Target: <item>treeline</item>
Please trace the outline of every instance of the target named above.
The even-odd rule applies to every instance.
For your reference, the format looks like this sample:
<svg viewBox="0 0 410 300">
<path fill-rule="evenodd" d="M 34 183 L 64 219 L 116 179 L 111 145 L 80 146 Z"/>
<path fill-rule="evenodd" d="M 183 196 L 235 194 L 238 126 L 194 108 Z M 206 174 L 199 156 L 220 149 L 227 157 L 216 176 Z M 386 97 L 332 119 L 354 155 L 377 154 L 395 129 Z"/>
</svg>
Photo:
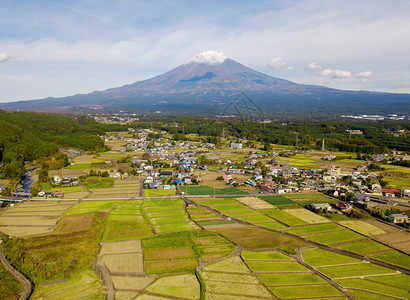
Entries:
<svg viewBox="0 0 410 300">
<path fill-rule="evenodd" d="M 71 147 L 89 151 L 99 151 L 105 149 L 104 141 L 97 136 L 105 133 L 105 129 L 103 125 L 95 122 L 93 118 L 88 118 L 84 116 L 71 116 L 20 112 L 22 113 L 13 113 L 0 111 L 0 161 L 2 165 L 3 178 L 21 178 L 25 173 L 24 162 L 50 156 L 58 152 L 58 147 Z"/>
</svg>

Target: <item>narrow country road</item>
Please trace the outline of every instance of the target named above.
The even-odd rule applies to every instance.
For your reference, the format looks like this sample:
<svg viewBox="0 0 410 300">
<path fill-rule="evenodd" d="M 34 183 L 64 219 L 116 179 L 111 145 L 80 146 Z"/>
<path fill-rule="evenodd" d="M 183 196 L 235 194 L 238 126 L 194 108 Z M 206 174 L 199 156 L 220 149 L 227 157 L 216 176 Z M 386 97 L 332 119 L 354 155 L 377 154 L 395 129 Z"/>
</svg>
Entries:
<svg viewBox="0 0 410 300">
<path fill-rule="evenodd" d="M 8 261 L 5 256 L 4 253 L 2 246 L 0 244 L 0 260 L 4 267 L 22 284 L 24 288 L 22 293 L 19 299 L 22 300 L 27 300 L 30 295 L 32 291 L 32 285 L 31 283 L 25 276 L 15 269 L 13 267 Z"/>
</svg>

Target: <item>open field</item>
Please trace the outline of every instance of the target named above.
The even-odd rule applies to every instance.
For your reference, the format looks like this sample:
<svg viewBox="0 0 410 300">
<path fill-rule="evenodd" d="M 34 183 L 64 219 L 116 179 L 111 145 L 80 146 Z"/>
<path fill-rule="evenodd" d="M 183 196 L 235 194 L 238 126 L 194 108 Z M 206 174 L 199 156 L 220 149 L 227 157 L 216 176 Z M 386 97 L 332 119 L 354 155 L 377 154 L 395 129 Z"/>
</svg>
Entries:
<svg viewBox="0 0 410 300">
<path fill-rule="evenodd" d="M 275 208 L 273 205 L 255 197 L 239 197 L 238 196 L 237 201 L 251 208 L 252 209 L 266 209 Z"/>
<path fill-rule="evenodd" d="M 176 190 L 174 189 L 144 189 L 144 196 L 147 197 L 164 196 L 172 196 L 176 195 Z"/>
<path fill-rule="evenodd" d="M 144 264 L 142 246 L 140 240 L 132 240 L 128 241 L 103 243 L 100 251 L 97 264 L 99 265 L 103 265 L 107 267 L 111 275 L 115 275 L 117 273 L 123 276 L 124 274 L 131 275 L 139 275 L 144 274 Z"/>
<path fill-rule="evenodd" d="M 180 188 L 181 192 L 183 192 L 187 195 L 248 195 L 248 193 L 234 187 L 222 188 L 217 189 L 217 188 L 205 186 L 181 186 Z"/>
<path fill-rule="evenodd" d="M 78 299 L 82 298 L 87 299 L 104 299 L 105 295 L 102 280 L 91 270 L 84 270 L 71 278 L 66 282 L 41 285 L 43 284 L 38 285 L 35 290 L 31 298 L 34 299 Z"/>
<path fill-rule="evenodd" d="M 329 220 L 312 212 L 302 208 L 298 209 L 285 209 L 284 211 L 310 224 L 325 223 L 330 222 Z"/>
<path fill-rule="evenodd" d="M 46 202 L 42 202 L 26 201 L 4 209 L 0 215 L 0 230 L 11 236 L 23 237 L 27 236 L 52 233 L 61 215 L 74 204 L 73 203 L 61 202 L 54 203 Z"/>
<path fill-rule="evenodd" d="M 122 201 L 83 201 L 73 206 L 66 214 L 69 215 L 85 214 L 86 213 L 96 212 L 102 210 L 110 210 L 120 203 L 122 203 Z"/>
<path fill-rule="evenodd" d="M 377 236 L 375 236 L 372 238 L 378 241 L 379 241 L 399 250 L 400 250 L 408 254 L 410 254 L 410 233 L 402 230 L 402 231 L 395 232 Z"/>
<path fill-rule="evenodd" d="M 145 291 L 149 293 L 153 293 L 165 296 L 181 297 L 179 298 L 198 300 L 200 299 L 200 285 L 195 275 L 191 274 L 187 274 L 185 275 L 169 276 L 160 278 L 158 279 L 145 290 Z"/>
<path fill-rule="evenodd" d="M 294 259 L 280 252 L 276 251 L 274 251 L 256 252 L 243 250 L 241 255 L 244 259 L 248 261 L 255 260 L 283 260 L 285 261 L 292 260 Z"/>
<path fill-rule="evenodd" d="M 316 242 L 327 245 L 339 243 L 362 238 L 364 237 L 360 235 L 351 231 L 345 230 L 347 231 L 339 231 L 326 233 L 322 233 L 311 235 L 310 234 L 307 238 L 315 242 Z"/>
<path fill-rule="evenodd" d="M 282 196 L 261 196 L 258 198 L 260 198 L 269 203 L 275 206 L 285 205 L 290 204 L 294 204 L 294 202 Z"/>
<path fill-rule="evenodd" d="M 303 251 L 303 260 L 312 266 L 319 266 L 334 265 L 341 264 L 356 263 L 360 263 L 361 260 L 329 251 L 317 248 L 313 248 L 311 249 L 307 249 Z"/>
<path fill-rule="evenodd" d="M 106 226 L 103 237 L 103 241 L 117 241 L 142 238 L 152 236 L 152 229 L 150 225 L 145 219 L 141 213 L 140 208 L 143 201 L 137 200 L 132 201 L 126 202 L 119 205 L 109 214 L 107 219 Z"/>
<path fill-rule="evenodd" d="M 219 294 L 226 299 L 230 295 L 236 295 L 237 299 L 241 299 L 239 295 L 258 297 L 271 297 L 271 294 L 260 284 L 255 276 L 254 277 L 239 256 L 233 256 L 227 259 L 205 266 L 202 270 L 201 275 L 205 284 L 208 295 L 210 299 L 214 298 L 215 293 Z"/>
<path fill-rule="evenodd" d="M 201 258 L 202 262 L 206 262 L 226 256 L 233 252 L 235 248 L 231 243 L 217 234 L 205 231 L 184 231 L 186 232 L 171 233 L 152 237 L 143 240 L 144 248 L 144 255 L 147 273 L 168 273 L 193 270 L 197 265 L 197 259 Z"/>
<path fill-rule="evenodd" d="M 353 242 L 347 243 L 345 243 L 338 245 L 338 248 L 359 254 L 371 253 L 372 252 L 381 251 L 390 249 L 390 248 L 380 243 L 370 240 L 362 240 Z"/>
<path fill-rule="evenodd" d="M 144 271 L 143 254 L 137 252 L 135 253 L 131 253 L 111 254 L 107 254 L 102 257 L 101 261 L 110 271 L 110 273 L 143 273 Z"/>
<path fill-rule="evenodd" d="M 289 226 L 293 226 L 304 225 L 308 224 L 307 222 L 293 215 L 288 213 L 285 211 L 278 209 L 262 209 L 264 210 L 260 210 L 260 212 L 266 215 L 271 217 L 276 220 Z"/>
<path fill-rule="evenodd" d="M 305 200 L 335 200 L 323 194 L 315 193 L 304 193 L 306 194 L 300 193 L 296 193 L 298 194 L 286 194 L 284 197 L 294 201 Z"/>
<path fill-rule="evenodd" d="M 341 221 L 339 222 L 340 224 L 360 233 L 364 235 L 369 236 L 378 235 L 386 233 L 385 231 L 377 227 L 363 221 L 356 220 L 352 220 L 350 221 Z"/>
<path fill-rule="evenodd" d="M 373 258 L 382 261 L 405 268 L 410 270 L 410 259 L 409 255 L 404 254 L 400 252 L 393 250 L 394 251 L 390 251 L 377 254 L 370 256 Z"/>
<path fill-rule="evenodd" d="M 369 263 L 359 263 L 357 264 L 344 265 L 324 267 L 319 267 L 316 269 L 323 273 L 332 278 L 341 278 L 350 277 L 371 275 L 386 274 L 392 274 L 396 271 Z"/>
<path fill-rule="evenodd" d="M 314 284 L 315 283 L 326 283 L 326 281 L 313 273 L 291 273 L 287 275 L 278 273 L 279 274 L 258 274 L 258 277 L 268 286 L 292 285 Z"/>
<path fill-rule="evenodd" d="M 58 224 L 56 231 L 56 232 L 61 233 L 71 233 L 83 231 L 86 231 L 90 229 L 93 221 L 94 214 L 92 213 L 87 213 L 89 214 L 73 215 L 69 215 L 63 216 L 63 217 Z"/>
<path fill-rule="evenodd" d="M 384 231 L 389 233 L 392 232 L 398 232 L 402 230 L 403 229 L 400 229 L 391 225 L 387 224 L 377 220 L 378 219 L 368 219 L 370 220 L 365 220 L 363 221 L 374 226 Z"/>
<path fill-rule="evenodd" d="M 160 233 L 164 233 L 187 230 L 195 229 L 199 229 L 197 225 L 189 219 L 187 214 L 184 208 L 185 202 L 178 198 L 165 198 L 163 199 L 150 199 L 144 200 L 142 207 L 143 214 L 144 214 L 156 232 Z"/>
<path fill-rule="evenodd" d="M 253 261 L 251 260 L 246 262 L 252 271 L 256 273 L 271 272 L 308 272 L 308 270 L 296 261 L 280 261 L 282 262 L 274 261 Z"/>
<path fill-rule="evenodd" d="M 281 299 L 304 298 L 309 298 L 336 297 L 344 296 L 341 292 L 329 284 L 322 284 L 316 285 L 310 284 L 308 287 L 304 286 L 299 286 L 297 287 L 293 286 L 271 287 L 270 290 L 277 296 Z M 340 299 L 339 297 L 334 299 Z"/>
<path fill-rule="evenodd" d="M 400 276 L 407 276 L 406 280 L 410 280 L 409 276 L 405 275 L 390 275 L 392 276 L 371 277 L 363 278 L 343 279 L 337 280 L 335 281 L 347 289 L 351 288 L 362 289 L 375 292 L 389 295 L 393 297 L 400 297 L 406 299 L 410 298 L 410 292 L 408 284 L 410 282 L 404 283 L 403 280 L 400 280 Z M 387 283 L 384 279 L 390 279 L 395 286 L 392 287 L 391 284 Z M 395 280 L 401 281 L 401 285 L 394 282 Z M 375 281 L 376 277 L 380 282 Z M 406 277 L 402 277 L 403 279 Z"/>
<path fill-rule="evenodd" d="M 87 177 L 82 183 L 85 187 L 89 189 L 104 188 L 109 188 L 114 186 L 114 179 L 109 177 L 89 176 L 91 177 Z"/>
<path fill-rule="evenodd" d="M 120 290 L 132 290 L 141 291 L 144 289 L 153 282 L 156 278 L 155 276 L 146 276 L 142 277 L 132 276 L 117 276 L 113 275 L 112 278 L 115 290 L 119 291 Z"/>
<path fill-rule="evenodd" d="M 261 229 L 252 228 L 246 227 L 241 228 L 225 229 L 214 229 L 214 231 L 222 235 L 235 243 L 247 248 L 256 249 L 272 249 L 277 247 L 286 246 L 294 249 L 306 245 L 306 243 L 287 236 L 272 232 Z"/>
<path fill-rule="evenodd" d="M 329 223 L 331 224 L 324 224 L 305 226 L 291 228 L 287 228 L 282 231 L 285 231 L 294 234 L 299 235 L 303 235 L 315 233 L 319 233 L 336 230 L 340 230 L 344 228 L 334 223 Z"/>
</svg>

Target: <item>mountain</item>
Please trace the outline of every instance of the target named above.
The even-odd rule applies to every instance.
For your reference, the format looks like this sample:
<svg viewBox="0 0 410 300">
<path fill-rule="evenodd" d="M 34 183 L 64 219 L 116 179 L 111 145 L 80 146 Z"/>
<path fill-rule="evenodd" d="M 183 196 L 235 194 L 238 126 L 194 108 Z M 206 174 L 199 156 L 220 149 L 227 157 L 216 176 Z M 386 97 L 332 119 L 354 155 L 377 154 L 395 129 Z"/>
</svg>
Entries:
<svg viewBox="0 0 410 300">
<path fill-rule="evenodd" d="M 329 115 L 341 113 L 365 114 L 382 113 L 410 113 L 410 95 L 360 91 L 347 91 L 328 88 L 324 86 L 297 84 L 283 79 L 272 77 L 249 68 L 229 58 L 222 53 L 213 51 L 208 51 L 199 54 L 188 62 L 168 72 L 150 79 L 119 87 L 90 93 L 59 98 L 51 98 L 0 104 L 0 109 L 11 110 L 54 111 L 68 111 L 73 112 L 95 110 L 116 111 L 120 110 L 137 111 L 176 111 L 210 113 L 219 113 L 227 107 L 242 92 L 258 109 L 268 113 L 295 114 L 325 114 Z M 244 100 L 243 105 L 247 106 Z"/>
</svg>

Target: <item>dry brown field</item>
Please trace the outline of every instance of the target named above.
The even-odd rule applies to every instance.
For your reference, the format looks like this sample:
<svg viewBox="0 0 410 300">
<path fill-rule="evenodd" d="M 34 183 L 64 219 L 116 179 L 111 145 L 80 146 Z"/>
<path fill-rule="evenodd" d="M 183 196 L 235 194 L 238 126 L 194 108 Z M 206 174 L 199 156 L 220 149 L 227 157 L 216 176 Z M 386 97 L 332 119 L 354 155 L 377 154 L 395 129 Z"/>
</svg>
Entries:
<svg viewBox="0 0 410 300">
<path fill-rule="evenodd" d="M 402 230 L 391 225 L 375 220 L 377 219 L 372 219 L 370 220 L 366 220 L 364 221 L 383 230 L 389 233 L 398 232 Z"/>
<path fill-rule="evenodd" d="M 259 199 L 255 197 L 240 197 L 236 199 L 236 200 L 241 203 L 248 206 L 253 209 L 265 209 L 276 208 L 273 205 L 265 201 Z"/>
<path fill-rule="evenodd" d="M 113 254 L 128 253 L 135 252 L 142 253 L 142 248 L 141 241 L 139 240 L 128 240 L 130 241 L 112 242 L 107 242 L 103 243 L 100 251 L 100 255 Z"/>
<path fill-rule="evenodd" d="M 40 234 L 47 234 L 52 233 L 61 215 L 70 207 L 75 203 L 71 202 L 47 202 L 27 201 L 2 210 L 0 217 L 0 230 L 11 236 L 15 236 L 22 237 Z"/>
<path fill-rule="evenodd" d="M 93 218 L 94 214 L 90 214 L 74 215 L 70 216 L 66 216 L 60 221 L 59 225 L 60 229 L 58 231 L 61 233 L 70 233 L 82 231 L 86 231 L 90 229 L 93 221 Z"/>
<path fill-rule="evenodd" d="M 0 226 L 0 230 L 10 236 L 23 237 L 25 237 L 35 235 L 51 234 L 54 230 L 54 227 L 36 226 Z"/>
<path fill-rule="evenodd" d="M 143 273 L 144 269 L 143 254 L 141 253 L 129 253 L 127 254 L 124 253 L 120 254 L 107 254 L 102 256 L 101 262 L 109 269 L 110 273 Z"/>
<path fill-rule="evenodd" d="M 400 250 L 408 254 L 410 254 L 410 233 L 405 231 L 398 231 L 400 232 L 388 233 L 386 234 L 373 237 L 374 240 L 379 241 L 399 250 Z"/>
<path fill-rule="evenodd" d="M 150 284 L 157 278 L 156 276 L 136 277 L 131 276 L 127 277 L 123 276 L 112 276 L 112 280 L 114 285 L 115 290 L 130 290 L 141 291 L 147 287 Z"/>
</svg>

